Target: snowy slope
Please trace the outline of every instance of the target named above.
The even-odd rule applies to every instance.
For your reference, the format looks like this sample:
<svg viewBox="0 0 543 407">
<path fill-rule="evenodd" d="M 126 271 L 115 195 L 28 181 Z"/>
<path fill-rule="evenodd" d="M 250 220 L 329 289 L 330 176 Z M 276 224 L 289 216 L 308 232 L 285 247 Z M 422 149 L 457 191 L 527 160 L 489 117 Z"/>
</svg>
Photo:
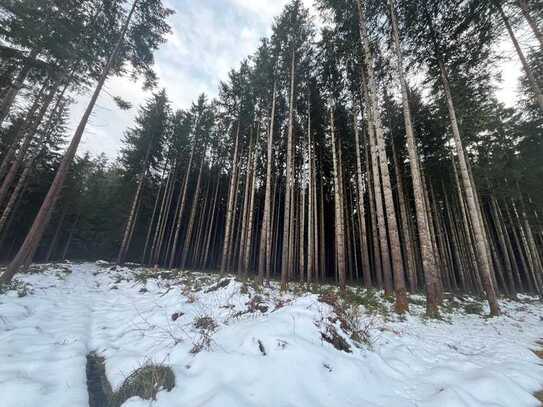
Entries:
<svg viewBox="0 0 543 407">
<path fill-rule="evenodd" d="M 161 391 L 155 403 L 132 397 L 124 406 L 217 406 L 373 406 L 394 407 L 425 406 L 454 407 L 459 406 L 526 407 L 540 405 L 532 395 L 543 387 L 543 366 L 532 351 L 543 336 L 543 305 L 527 297 L 521 302 L 503 302 L 503 317 L 490 319 L 464 313 L 461 307 L 452 307 L 441 322 L 423 319 L 424 306 L 416 295 L 410 316 L 401 320 L 395 316 L 383 314 L 391 304 L 378 298 L 380 313 L 355 313 L 355 325 L 369 335 L 367 342 L 357 343 L 342 331 L 331 306 L 319 300 L 319 294 L 288 293 L 282 296 L 274 285 L 257 294 L 254 287 L 233 280 L 196 273 L 182 273 L 173 278 L 143 279 L 140 270 L 121 269 L 113 271 L 104 266 L 88 263 L 72 265 L 70 274 L 52 265 L 43 273 L 17 276 L 19 280 L 29 284 L 27 295 L 20 297 L 15 290 L 0 295 L 0 405 L 4 407 L 71 407 L 88 405 L 85 366 L 87 354 L 94 350 L 106 358 L 106 371 L 113 388 L 117 388 L 130 373 L 147 362 L 161 363 L 172 367 L 176 377 L 176 386 L 171 392 Z M 339 351 L 323 339 L 322 333 L 333 324 L 350 349 L 350 353 Z"/>
</svg>

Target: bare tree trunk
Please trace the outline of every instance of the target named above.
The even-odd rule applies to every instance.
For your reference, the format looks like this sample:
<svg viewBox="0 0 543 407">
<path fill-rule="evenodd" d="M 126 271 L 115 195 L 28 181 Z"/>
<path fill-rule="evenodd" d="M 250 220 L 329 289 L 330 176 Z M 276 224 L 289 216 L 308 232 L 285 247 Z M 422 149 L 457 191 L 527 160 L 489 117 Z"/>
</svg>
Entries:
<svg viewBox="0 0 543 407">
<path fill-rule="evenodd" d="M 217 184 L 216 184 L 211 215 L 211 219 L 209 224 L 207 237 L 205 247 L 203 258 L 203 267 L 204 269 L 208 266 L 209 262 L 209 257 L 211 241 L 213 234 L 214 227 L 216 215 L 217 209 L 216 211 L 218 199 L 220 187 L 220 178 L 217 174 Z"/>
<path fill-rule="evenodd" d="M 47 88 L 47 84 L 44 84 L 40 89 L 38 93 L 35 97 L 33 102 L 31 106 L 28 110 L 25 116 L 25 123 L 21 120 L 16 126 L 14 139 L 11 145 L 3 159 L 0 168 L 0 180 L 3 180 L 9 165 L 10 165 L 14 157 L 20 141 L 22 136 L 27 135 L 26 128 L 31 122 L 34 116 L 40 105 L 43 94 Z"/>
<path fill-rule="evenodd" d="M 29 175 L 30 175 L 32 169 L 31 165 L 32 161 L 28 160 L 22 173 L 11 195 L 9 200 L 4 209 L 2 213 L 2 217 L 0 219 L 0 236 L 7 225 L 11 215 L 14 211 L 15 206 L 17 202 L 18 202 Z"/>
<path fill-rule="evenodd" d="M 356 151 L 355 151 L 357 167 L 357 198 L 358 220 L 360 231 L 359 235 L 360 241 L 360 247 L 362 266 L 362 271 L 365 287 L 368 288 L 372 287 L 372 282 L 368 250 L 366 219 L 364 197 L 364 186 L 362 174 L 361 154 L 360 147 L 358 120 L 357 121 L 358 112 L 355 110 L 354 117 L 354 123 L 355 137 Z"/>
<path fill-rule="evenodd" d="M 345 291 L 346 285 L 346 269 L 344 225 L 344 215 L 342 193 L 342 181 L 340 167 L 341 164 L 338 151 L 341 147 L 340 142 L 336 140 L 335 128 L 334 105 L 330 109 L 330 122 L 332 142 L 333 158 L 334 193 L 335 217 L 335 245 L 337 270 L 340 289 Z"/>
<path fill-rule="evenodd" d="M 380 237 L 377 222 L 377 218 L 375 186 L 375 182 L 373 172 L 375 165 L 373 157 L 373 140 L 372 133 L 367 133 L 369 134 L 366 151 L 366 171 L 368 175 L 368 187 L 369 203 L 372 238 L 373 267 L 375 271 L 376 283 L 377 287 L 382 288 L 383 284 L 382 259 L 380 249 Z M 371 149 L 372 156 L 370 156 L 370 151 Z"/>
<path fill-rule="evenodd" d="M 444 89 L 451 122 L 457 155 L 459 160 L 460 172 L 471 221 L 475 238 L 475 245 L 477 253 L 477 262 L 482 281 L 490 307 L 491 315 L 495 316 L 500 314 L 499 306 L 497 300 L 495 289 L 492 281 L 491 270 L 491 265 L 488 256 L 486 244 L 484 238 L 483 226 L 479 217 L 478 201 L 475 195 L 474 190 L 469 174 L 467 158 L 466 159 L 456 116 L 456 112 L 450 89 L 447 72 L 444 63 L 439 59 L 442 83 Z"/>
<path fill-rule="evenodd" d="M 231 256 L 230 252 L 232 243 L 230 237 L 231 237 L 232 221 L 234 214 L 234 203 L 237 192 L 237 181 L 238 159 L 240 124 L 241 116 L 238 120 L 235 139 L 234 154 L 232 162 L 232 166 L 230 182 L 228 193 L 228 200 L 226 212 L 225 229 L 222 258 L 221 263 L 220 272 L 223 273 L 228 270 Z"/>
<path fill-rule="evenodd" d="M 147 232 L 143 251 L 142 256 L 140 261 L 142 265 L 145 264 L 145 260 L 152 232 L 155 216 L 157 212 L 161 194 L 163 188 L 164 186 L 164 194 L 163 201 L 167 192 L 167 188 L 169 177 L 168 177 L 164 185 L 164 173 L 162 177 L 162 181 L 160 184 L 157 197 L 156 197 L 151 218 L 150 219 Z M 158 230 L 159 225 L 157 224 L 156 230 Z"/>
<path fill-rule="evenodd" d="M 204 146 L 203 152 L 202 156 L 195 190 L 194 194 L 192 207 L 186 234 L 185 241 L 183 245 L 181 260 L 181 269 L 185 269 L 191 245 L 195 219 L 196 218 L 196 214 L 199 209 L 200 189 L 201 191 L 202 176 L 204 167 L 206 150 L 206 146 Z"/>
<path fill-rule="evenodd" d="M 405 278 L 395 208 L 390 179 L 382 124 L 377 101 L 377 90 L 374 75 L 373 62 L 373 58 L 370 47 L 366 24 L 365 7 L 364 0 L 358 0 L 359 16 L 359 23 L 361 39 L 364 49 L 367 68 L 370 109 L 372 110 L 372 118 L 375 129 L 375 138 L 379 156 L 379 160 L 385 207 L 391 252 L 391 256 L 393 267 L 394 288 L 396 296 L 396 303 L 395 308 L 398 313 L 403 313 L 407 311 L 409 307 L 405 282 Z M 384 217 L 381 224 L 385 224 Z"/>
<path fill-rule="evenodd" d="M 272 104 L 268 134 L 267 145 L 266 183 L 265 191 L 263 215 L 261 232 L 258 262 L 258 281 L 261 285 L 265 276 L 263 275 L 269 276 L 269 272 L 271 256 L 271 230 L 272 226 L 271 219 L 271 213 L 272 197 L 271 193 L 272 185 L 272 171 L 273 149 L 273 136 L 275 119 L 276 99 L 277 94 L 276 83 L 274 80 Z"/>
<path fill-rule="evenodd" d="M 18 93 L 23 86 L 25 80 L 33 65 L 35 60 L 39 53 L 39 49 L 32 49 L 29 53 L 26 59 L 25 63 L 22 68 L 19 72 L 16 78 L 10 86 L 2 96 L 0 103 L 0 126 L 2 125 L 5 119 L 9 113 L 11 107 Z"/>
<path fill-rule="evenodd" d="M 123 265 L 131 242 L 132 231 L 133 231 L 141 197 L 148 170 L 148 166 L 152 145 L 152 140 L 150 140 L 147 148 L 142 167 L 142 170 L 136 191 L 133 201 L 121 244 L 116 263 L 119 265 Z"/>
<path fill-rule="evenodd" d="M 64 223 L 64 221 L 68 211 L 68 207 L 69 206 L 65 205 L 62 211 L 62 213 L 59 220 L 53 236 L 53 238 L 50 244 L 45 258 L 45 262 L 48 264 L 52 256 L 57 245 L 60 234 L 60 232 Z"/>
<path fill-rule="evenodd" d="M 287 163 L 286 172 L 285 193 L 284 214 L 283 237 L 282 264 L 281 265 L 281 287 L 284 291 L 287 287 L 289 276 L 291 273 L 291 263 L 289 262 L 291 253 L 290 236 L 292 231 L 291 206 L 293 183 L 293 170 L 292 165 L 293 161 L 293 127 L 294 97 L 295 77 L 296 55 L 294 48 L 292 51 L 290 77 L 289 119 L 288 129 L 287 152 Z"/>
<path fill-rule="evenodd" d="M 170 250 L 170 257 L 168 263 L 168 268 L 173 268 L 174 266 L 177 253 L 177 245 L 179 240 L 184 211 L 186 203 L 188 186 L 194 155 L 197 139 L 195 134 L 191 150 L 189 161 L 185 175 L 181 193 L 179 196 L 174 219 L 174 231 L 173 239 Z"/>
<path fill-rule="evenodd" d="M 70 230 L 70 232 L 67 239 L 63 249 L 61 258 L 62 260 L 66 260 L 68 251 L 71 245 L 72 239 L 73 241 L 73 236 L 76 230 L 76 228 L 80 220 L 81 214 L 79 212 Z"/>
<path fill-rule="evenodd" d="M 404 251 L 406 260 L 407 272 L 411 292 L 416 292 L 416 264 L 413 240 L 411 236 L 408 218 L 408 212 L 401 170 L 397 157 L 394 141 L 392 141 L 393 160 L 397 183 L 397 190 L 400 213 L 400 217 Z M 428 304 L 431 301 L 427 301 Z"/>
<path fill-rule="evenodd" d="M 25 125 L 22 129 L 23 133 L 25 134 L 23 142 L 10 168 L 8 173 L 4 179 L 0 188 L 0 206 L 2 205 L 15 178 L 33 140 L 37 130 L 58 88 L 58 83 L 55 83 L 51 88 L 49 92 L 43 101 L 40 109 L 35 117 L 30 117 Z"/>
<path fill-rule="evenodd" d="M 543 113 L 543 92 L 536 79 L 522 50 L 522 49 L 515 35 L 508 18 L 505 13 L 499 1 L 493 0 L 494 5 L 498 11 L 506 28 L 515 48 L 529 81 L 532 88 L 535 93 L 536 99 L 538 103 L 542 113 Z M 538 37 L 539 41 L 542 37 Z"/>
<path fill-rule="evenodd" d="M 315 236 L 315 224 L 314 219 L 315 215 L 314 182 L 314 175 L 313 144 L 311 132 L 311 105 L 310 98 L 308 98 L 308 122 L 307 126 L 308 146 L 308 168 L 309 172 L 308 193 L 308 243 L 307 274 L 306 281 L 310 284 L 313 280 L 313 276 L 315 272 L 315 245 L 316 241 Z"/>
<path fill-rule="evenodd" d="M 250 187 L 249 200 L 248 215 L 247 230 L 246 235 L 245 252 L 243 258 L 243 274 L 245 277 L 250 270 L 251 261 L 250 263 L 253 244 L 252 244 L 254 224 L 254 215 L 256 183 L 256 168 L 257 160 L 256 147 L 253 152 L 253 161 L 251 171 Z"/>
<path fill-rule="evenodd" d="M 165 240 L 169 217 L 172 210 L 172 203 L 175 190 L 175 181 L 177 174 L 177 161 L 174 167 L 170 174 L 169 185 L 167 184 L 168 189 L 163 201 L 158 224 L 158 229 L 155 233 L 153 244 L 150 255 L 151 255 L 150 260 L 151 264 L 155 264 L 162 263 L 168 259 L 174 232 L 174 226 L 170 227 L 169 235 L 166 241 Z M 166 251 L 164 257 L 161 256 L 164 244 L 166 243 Z M 177 205 L 175 208 L 174 217 L 177 213 Z M 171 221 L 175 223 L 175 218 Z"/>
<path fill-rule="evenodd" d="M 407 144 L 415 202 L 415 208 L 419 238 L 423 270 L 426 282 L 427 298 L 427 313 L 430 315 L 436 315 L 438 311 L 439 300 L 437 280 L 438 280 L 436 267 L 435 256 L 432 245 L 427 214 L 424 203 L 424 196 L 419 159 L 417 151 L 411 111 L 409 104 L 408 89 L 407 81 L 406 81 L 398 27 L 396 16 L 396 8 L 394 0 L 389 0 L 390 11 L 392 26 L 392 31 L 397 62 L 397 69 L 400 81 L 402 96 L 402 102 L 406 132 Z"/>
<path fill-rule="evenodd" d="M 32 260 L 32 256 L 40 241 L 55 204 L 59 196 L 67 174 L 80 142 L 87 123 L 99 95 L 120 48 L 136 7 L 138 0 L 134 0 L 132 7 L 127 17 L 114 49 L 109 58 L 99 80 L 96 88 L 84 114 L 76 130 L 69 146 L 58 169 L 54 180 L 28 234 L 27 235 L 23 244 L 3 275 L 0 278 L 0 283 L 6 283 L 10 281 L 15 274 L 24 263 Z"/>
</svg>

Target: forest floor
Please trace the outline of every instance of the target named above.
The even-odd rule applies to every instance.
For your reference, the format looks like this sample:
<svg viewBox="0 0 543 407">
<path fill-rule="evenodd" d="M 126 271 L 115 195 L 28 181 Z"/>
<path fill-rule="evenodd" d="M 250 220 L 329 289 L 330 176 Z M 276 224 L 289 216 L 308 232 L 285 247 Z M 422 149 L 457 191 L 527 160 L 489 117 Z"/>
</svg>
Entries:
<svg viewBox="0 0 543 407">
<path fill-rule="evenodd" d="M 275 282 L 262 289 L 250 282 L 242 282 L 231 276 L 190 272 L 156 271 L 134 267 L 115 268 L 105 262 L 33 266 L 30 274 L 17 275 L 14 283 L 0 292 L 0 398 L 3 407 L 73 407 L 89 405 L 88 382 L 92 400 L 97 400 L 96 387 L 126 390 L 123 407 L 154 406 L 210 407 L 281 406 L 381 406 L 385 407 L 436 406 L 442 407 L 473 406 L 534 407 L 540 404 L 534 395 L 543 388 L 543 366 L 537 354 L 543 350 L 543 304 L 535 298 L 520 295 L 518 301 L 502 300 L 503 316 L 488 319 L 486 305 L 477 298 L 448 296 L 439 321 L 424 318 L 424 296 L 412 295 L 410 315 L 400 317 L 391 312 L 393 303 L 380 292 L 353 288 L 340 296 L 333 287 L 306 287 L 292 283 L 288 293 L 281 293 Z M 161 386 L 168 388 L 161 391 L 146 391 L 146 386 Z M 156 395 L 156 401 L 147 401 L 137 396 L 152 397 Z M 91 402 L 91 406 L 105 407 L 103 402 Z"/>
</svg>

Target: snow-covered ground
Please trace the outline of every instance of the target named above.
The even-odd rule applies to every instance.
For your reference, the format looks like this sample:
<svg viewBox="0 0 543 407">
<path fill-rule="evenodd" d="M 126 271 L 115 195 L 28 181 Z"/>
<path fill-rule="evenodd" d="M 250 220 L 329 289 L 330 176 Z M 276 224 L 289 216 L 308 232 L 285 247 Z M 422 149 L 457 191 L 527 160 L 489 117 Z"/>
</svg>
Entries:
<svg viewBox="0 0 543 407">
<path fill-rule="evenodd" d="M 477 303 L 451 301 L 443 320 L 426 320 L 421 297 L 414 296 L 410 316 L 400 318 L 389 312 L 391 304 L 381 297 L 361 290 L 350 302 L 332 307 L 334 295 L 297 291 L 281 294 L 275 284 L 261 291 L 250 284 L 243 284 L 232 277 L 191 273 L 145 279 L 152 272 L 126 268 L 111 270 L 103 264 L 72 264 L 70 274 L 55 266 L 44 267 L 47 271 L 16 277 L 27 286 L 0 295 L 0 405 L 4 407 L 67 407 L 88 406 L 85 364 L 87 354 L 93 350 L 105 357 L 107 377 L 115 390 L 134 369 L 151 362 L 170 366 L 177 378 L 172 392 L 161 391 L 154 403 L 133 397 L 123 406 L 214 406 L 218 407 L 243 406 L 375 406 L 392 407 L 429 406 L 450 407 L 463 406 L 524 407 L 541 405 L 532 394 L 543 388 L 543 365 L 531 350 L 541 348 L 537 343 L 543 336 L 543 304 L 528 297 L 519 302 L 502 302 L 504 316 L 490 319 L 466 311 L 477 312 Z M 349 351 L 338 350 L 324 338 L 334 338 Z"/>
</svg>

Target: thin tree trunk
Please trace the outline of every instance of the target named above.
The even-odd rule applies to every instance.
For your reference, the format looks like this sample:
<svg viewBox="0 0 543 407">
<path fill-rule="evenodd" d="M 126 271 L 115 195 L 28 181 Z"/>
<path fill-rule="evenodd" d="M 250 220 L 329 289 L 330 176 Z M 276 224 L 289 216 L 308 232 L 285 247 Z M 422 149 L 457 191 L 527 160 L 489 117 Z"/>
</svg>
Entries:
<svg viewBox="0 0 543 407">
<path fill-rule="evenodd" d="M 199 209 L 200 192 L 201 188 L 202 178 L 205 160 L 205 156 L 206 146 L 204 146 L 203 152 L 200 165 L 198 179 L 197 177 L 196 188 L 194 194 L 192 207 L 186 234 L 185 241 L 183 245 L 181 261 L 181 269 L 185 269 L 187 262 L 189 254 L 192 241 L 192 237 L 193 233 L 196 214 Z"/>
<path fill-rule="evenodd" d="M 416 264 L 414 248 L 409 226 L 407 205 L 406 201 L 402 175 L 396 152 L 394 141 L 392 141 L 393 160 L 397 183 L 398 204 L 399 202 L 401 228 L 403 240 L 407 271 L 410 289 L 411 292 L 415 292 L 417 279 L 416 278 Z M 432 309 L 432 312 L 437 310 Z M 428 304 L 431 301 L 427 301 Z"/>
<path fill-rule="evenodd" d="M 234 214 L 234 202 L 237 195 L 237 180 L 238 158 L 240 127 L 241 113 L 238 119 L 235 139 L 234 154 L 232 162 L 232 166 L 230 182 L 228 193 L 228 200 L 226 212 L 225 229 L 223 248 L 223 252 L 221 262 L 220 272 L 223 273 L 228 270 L 231 256 L 230 252 L 232 243 L 230 237 L 231 237 L 232 221 Z"/>
<path fill-rule="evenodd" d="M 63 249 L 61 258 L 63 259 L 61 260 L 66 260 L 68 251 L 71 245 L 72 239 L 73 241 L 73 236 L 76 230 L 76 228 L 80 220 L 81 214 L 81 212 L 79 212 L 71 228 L 66 242 Z"/>
<path fill-rule="evenodd" d="M 268 132 L 267 145 L 266 180 L 264 203 L 264 208 L 261 231 L 258 264 L 258 281 L 261 285 L 265 275 L 269 276 L 269 269 L 271 266 L 271 230 L 272 226 L 271 219 L 271 213 L 272 197 L 271 193 L 272 185 L 272 171 L 273 149 L 273 137 L 275 117 L 277 86 L 274 80 L 272 103 L 270 118 L 270 123 Z"/>
<path fill-rule="evenodd" d="M 310 284 L 313 280 L 313 276 L 315 272 L 315 245 L 316 241 L 315 236 L 315 225 L 314 218 L 315 210 L 314 187 L 314 172 L 313 147 L 313 142 L 311 132 L 311 105 L 310 98 L 308 98 L 308 127 L 307 131 L 308 141 L 308 168 L 309 172 L 308 193 L 308 243 L 307 274 L 306 281 Z"/>
<path fill-rule="evenodd" d="M 8 173 L 4 179 L 0 188 L 0 206 L 2 205 L 7 196 L 9 190 L 30 147 L 39 126 L 58 88 L 58 84 L 54 84 L 45 98 L 40 109 L 35 117 L 30 117 L 25 125 L 22 129 L 23 133 L 25 134 L 23 142 L 10 168 Z"/>
<path fill-rule="evenodd" d="M 336 142 L 334 108 L 333 105 L 330 109 L 330 122 L 332 142 L 333 158 L 334 193 L 335 219 L 335 240 L 336 264 L 340 289 L 345 291 L 346 285 L 346 269 L 345 246 L 344 225 L 344 219 L 342 193 L 342 181 L 340 173 L 339 150 L 341 146 L 338 140 Z"/>
<path fill-rule="evenodd" d="M 407 311 L 409 307 L 405 283 L 405 279 L 398 228 L 390 179 L 384 137 L 383 128 L 377 101 L 377 89 L 374 75 L 373 58 L 370 47 L 366 24 L 366 17 L 364 0 L 358 0 L 359 16 L 359 23 L 361 39 L 363 44 L 367 69 L 370 108 L 372 111 L 372 119 L 375 130 L 375 134 L 376 144 L 378 152 L 385 207 L 387 222 L 393 273 L 394 288 L 396 296 L 396 301 L 395 308 L 398 313 L 403 313 Z M 380 223 L 385 224 L 384 216 Z"/>
<path fill-rule="evenodd" d="M 291 273 L 291 263 L 289 262 L 291 253 L 290 236 L 292 231 L 291 206 L 293 183 L 293 170 L 292 165 L 293 161 L 293 126 L 294 98 L 296 54 L 293 48 L 291 58 L 290 81 L 289 116 L 287 147 L 287 160 L 285 190 L 284 215 L 283 234 L 283 244 L 281 270 L 281 287 L 283 291 L 287 288 L 288 280 Z"/>
<path fill-rule="evenodd" d="M 48 264 L 52 256 L 57 245 L 60 234 L 60 232 L 64 223 L 65 218 L 68 212 L 68 207 L 69 206 L 65 205 L 62 211 L 62 213 L 59 220 L 53 236 L 53 238 L 50 244 L 45 258 L 45 262 Z"/>
<path fill-rule="evenodd" d="M 180 238 L 180 234 L 184 211 L 186 203 L 188 186 L 189 179 L 192 166 L 197 139 L 196 134 L 194 137 L 193 144 L 191 150 L 189 161 L 185 175 L 181 193 L 178 200 L 176 211 L 174 219 L 174 230 L 173 241 L 170 247 L 170 257 L 168 263 L 168 268 L 173 269 L 177 253 L 177 245 Z"/>
<path fill-rule="evenodd" d="M 251 256 L 253 244 L 252 243 L 253 237 L 254 221 L 254 217 L 255 209 L 254 211 L 256 196 L 255 198 L 256 186 L 256 170 L 257 158 L 256 149 L 254 149 L 253 154 L 252 172 L 251 176 L 248 215 L 247 229 L 246 236 L 245 251 L 243 259 L 243 274 L 245 277 L 250 270 L 251 266 Z"/>
<path fill-rule="evenodd" d="M 9 113 L 9 112 L 18 93 L 23 86 L 25 80 L 33 65 L 35 60 L 39 53 L 39 50 L 35 48 L 30 51 L 22 68 L 19 72 L 16 78 L 9 87 L 3 95 L 0 104 L 0 127 Z"/>
<path fill-rule="evenodd" d="M 24 169 L 11 195 L 9 200 L 4 209 L 2 213 L 2 217 L 0 219 L 0 236 L 7 225 L 11 215 L 14 211 L 15 205 L 20 201 L 19 198 L 20 197 L 27 180 L 32 170 L 31 161 L 27 161 Z"/>
<path fill-rule="evenodd" d="M 220 187 L 220 177 L 217 173 L 217 184 L 216 184 L 211 215 L 211 219 L 209 224 L 207 237 L 205 247 L 203 258 L 203 268 L 205 269 L 208 265 L 210 260 L 209 257 L 211 241 L 213 234 L 214 227 L 217 209 L 217 205 Z"/>
<path fill-rule="evenodd" d="M 355 137 L 356 151 L 355 151 L 357 167 L 357 198 L 358 220 L 360 231 L 359 235 L 360 241 L 360 247 L 362 266 L 362 271 L 365 287 L 368 288 L 372 287 L 371 273 L 369 259 L 367 236 L 367 230 L 365 209 L 364 194 L 364 187 L 362 173 L 359 129 L 357 121 L 357 111 L 354 114 L 354 123 Z"/>
<path fill-rule="evenodd" d="M 6 283 L 10 281 L 15 274 L 24 263 L 32 260 L 32 256 L 41 239 L 50 217 L 55 204 L 59 196 L 67 174 L 74 157 L 76 153 L 88 120 L 119 50 L 139 0 L 134 0 L 132 7 L 127 17 L 114 49 L 108 60 L 85 112 L 75 132 L 71 142 L 64 156 L 58 169 L 54 180 L 46 196 L 30 230 L 18 252 L 6 270 L 0 278 L 0 283 Z"/>
<path fill-rule="evenodd" d="M 397 62 L 397 70 L 399 77 L 401 87 L 403 112 L 406 131 L 407 147 L 410 162 L 411 176 L 413 184 L 413 190 L 415 202 L 415 208 L 423 270 L 425 278 L 427 294 L 427 313 L 430 315 L 436 315 L 438 311 L 439 299 L 440 295 L 438 293 L 439 289 L 435 258 L 432 245 L 427 214 L 424 203 L 424 196 L 419 159 L 417 151 L 411 111 L 409 104 L 408 89 L 403 62 L 399 32 L 396 15 L 396 8 L 394 0 L 389 0 L 393 39 Z"/>
<path fill-rule="evenodd" d="M 164 188 L 164 198 L 166 194 L 166 188 L 169 180 L 169 176 L 165 185 L 164 182 L 164 174 L 162 177 L 162 181 L 160 184 L 158 194 L 155 200 L 155 203 L 153 209 L 151 218 L 150 218 L 147 232 L 143 251 L 142 256 L 140 261 L 142 265 L 145 264 L 145 260 L 152 232 L 155 217 L 160 199 L 162 189 Z M 158 228 L 158 222 L 157 224 L 157 230 Z"/>
<path fill-rule="evenodd" d="M 505 13 L 499 1 L 497 0 L 493 0 L 494 5 L 498 11 L 512 41 L 526 74 L 532 88 L 535 93 L 536 99 L 538 103 L 542 113 L 543 113 L 543 92 L 536 79 L 522 50 L 522 49 L 515 35 L 508 18 Z M 537 39 L 541 40 L 540 35 Z"/>
<path fill-rule="evenodd" d="M 152 145 L 152 140 L 150 140 L 147 148 L 142 167 L 142 170 L 134 198 L 132 203 L 130 212 L 123 236 L 116 263 L 123 266 L 131 241 L 132 230 L 134 229 L 135 221 L 137 214 L 137 210 L 139 207 L 139 201 L 140 201 L 148 170 L 148 166 Z"/>
<path fill-rule="evenodd" d="M 470 179 L 467 159 L 465 155 L 463 145 L 460 134 L 455 108 L 450 89 L 446 67 L 440 57 L 437 42 L 434 45 L 441 73 L 441 78 L 447 102 L 453 133 L 457 155 L 459 160 L 460 171 L 460 175 L 463 185 L 475 239 L 475 244 L 477 255 L 477 262 L 483 286 L 485 290 L 490 307 L 491 315 L 495 316 L 500 314 L 500 311 L 494 286 L 492 280 L 492 273 L 490 261 L 488 257 L 487 248 L 484 238 L 483 226 L 479 217 L 478 201 L 475 195 L 474 189 Z"/>
</svg>

